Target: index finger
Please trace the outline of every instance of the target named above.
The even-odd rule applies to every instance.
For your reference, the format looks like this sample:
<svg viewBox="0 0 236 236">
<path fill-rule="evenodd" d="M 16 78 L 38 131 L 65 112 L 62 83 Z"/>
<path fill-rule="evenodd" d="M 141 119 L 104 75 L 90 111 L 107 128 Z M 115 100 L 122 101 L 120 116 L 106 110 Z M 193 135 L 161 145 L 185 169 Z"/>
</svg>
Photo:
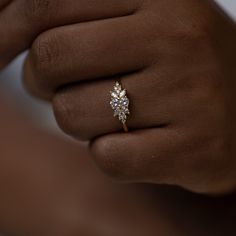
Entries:
<svg viewBox="0 0 236 236">
<path fill-rule="evenodd" d="M 17 55 L 30 47 L 34 39 L 42 32 L 55 27 L 70 24 L 79 23 L 87 21 L 94 21 L 102 19 L 118 17 L 133 14 L 140 4 L 141 0 L 132 0 L 128 1 L 124 0 L 121 1 L 113 0 L 38 0 L 16 0 L 11 2 L 2 12 L 0 16 L 0 33 L 1 37 L 0 44 L 0 67 L 8 63 Z M 8 0 L 3 0 L 3 3 Z M 5 62 L 2 62 L 3 58 Z"/>
</svg>

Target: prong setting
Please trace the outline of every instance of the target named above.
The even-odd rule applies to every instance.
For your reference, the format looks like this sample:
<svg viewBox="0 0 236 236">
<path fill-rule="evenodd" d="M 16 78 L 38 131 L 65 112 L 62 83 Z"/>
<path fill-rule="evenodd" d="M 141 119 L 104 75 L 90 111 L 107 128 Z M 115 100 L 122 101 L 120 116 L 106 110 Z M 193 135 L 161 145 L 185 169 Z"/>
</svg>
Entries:
<svg viewBox="0 0 236 236">
<path fill-rule="evenodd" d="M 118 119 L 122 122 L 123 126 L 127 121 L 128 115 L 130 114 L 129 107 L 129 99 L 128 99 L 126 90 L 121 88 L 123 87 L 121 85 L 118 81 L 115 83 L 114 90 L 110 92 L 111 94 L 111 98 L 110 105 L 114 112 L 114 117 L 118 117 Z"/>
</svg>

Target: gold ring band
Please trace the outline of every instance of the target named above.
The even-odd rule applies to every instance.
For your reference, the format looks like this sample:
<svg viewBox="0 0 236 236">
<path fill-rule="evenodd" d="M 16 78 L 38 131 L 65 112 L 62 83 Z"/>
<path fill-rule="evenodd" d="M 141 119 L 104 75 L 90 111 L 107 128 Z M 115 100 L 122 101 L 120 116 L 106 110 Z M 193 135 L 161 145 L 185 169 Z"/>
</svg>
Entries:
<svg viewBox="0 0 236 236">
<path fill-rule="evenodd" d="M 130 131 L 129 130 L 126 123 L 124 125 L 123 123 L 123 128 L 126 133 Z"/>
</svg>

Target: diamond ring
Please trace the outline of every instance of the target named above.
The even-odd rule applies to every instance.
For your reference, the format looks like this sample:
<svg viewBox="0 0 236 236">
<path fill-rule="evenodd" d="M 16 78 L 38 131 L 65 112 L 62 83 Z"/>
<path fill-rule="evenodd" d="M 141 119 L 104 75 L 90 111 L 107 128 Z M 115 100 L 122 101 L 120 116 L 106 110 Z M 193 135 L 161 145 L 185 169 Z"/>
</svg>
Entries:
<svg viewBox="0 0 236 236">
<path fill-rule="evenodd" d="M 111 98 L 110 105 L 114 112 L 114 117 L 118 117 L 119 121 L 123 124 L 124 131 L 127 132 L 128 132 L 128 128 L 126 124 L 129 113 L 130 115 L 129 106 L 129 99 L 128 99 L 126 90 L 122 88 L 121 84 L 118 81 L 115 83 L 114 90 L 110 92 L 111 94 Z"/>
</svg>

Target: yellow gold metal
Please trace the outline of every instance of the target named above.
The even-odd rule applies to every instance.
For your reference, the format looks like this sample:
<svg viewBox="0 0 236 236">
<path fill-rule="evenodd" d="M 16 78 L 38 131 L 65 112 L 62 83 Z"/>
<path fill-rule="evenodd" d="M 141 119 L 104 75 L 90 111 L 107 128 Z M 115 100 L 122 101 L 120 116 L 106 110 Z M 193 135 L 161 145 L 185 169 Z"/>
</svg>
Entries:
<svg viewBox="0 0 236 236">
<path fill-rule="evenodd" d="M 127 123 L 123 124 L 124 131 L 127 133 L 129 132 L 129 130 L 126 124 Z"/>
</svg>

